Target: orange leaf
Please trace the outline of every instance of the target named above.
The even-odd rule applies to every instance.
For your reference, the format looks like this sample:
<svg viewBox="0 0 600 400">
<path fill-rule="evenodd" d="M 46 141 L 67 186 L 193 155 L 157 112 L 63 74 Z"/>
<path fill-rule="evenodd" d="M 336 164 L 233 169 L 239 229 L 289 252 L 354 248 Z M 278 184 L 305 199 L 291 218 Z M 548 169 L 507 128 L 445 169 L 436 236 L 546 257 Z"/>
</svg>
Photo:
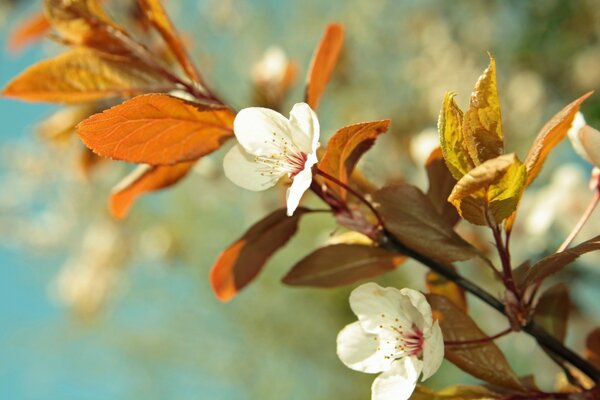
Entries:
<svg viewBox="0 0 600 400">
<path fill-rule="evenodd" d="M 262 269 L 264 265 L 274 252 L 283 246 L 296 232 L 300 217 L 309 210 L 300 208 L 294 212 L 293 216 L 288 218 L 286 209 L 279 209 L 266 216 L 255 224 L 239 239 L 222 252 L 211 269 L 210 279 L 213 290 L 217 297 L 223 301 L 230 301 L 243 288 L 253 280 Z"/>
<path fill-rule="evenodd" d="M 78 45 L 83 45 L 101 50 L 113 54 L 128 54 L 122 43 L 114 34 L 126 37 L 128 36 L 125 30 L 116 24 L 107 16 L 102 7 L 99 0 L 44 0 L 44 12 L 50 23 L 61 35 L 66 42 Z"/>
<path fill-rule="evenodd" d="M 172 23 L 159 0 L 138 0 L 141 8 L 150 22 L 157 30 L 163 38 L 188 76 L 195 81 L 201 80 L 194 66 L 187 55 L 185 48 Z"/>
<path fill-rule="evenodd" d="M 525 162 L 528 174 L 527 179 L 528 186 L 538 175 L 549 153 L 566 135 L 580 106 L 593 92 L 588 92 L 568 105 L 550 119 L 541 130 L 534 141 L 526 157 Z"/>
<path fill-rule="evenodd" d="M 92 116 L 77 126 L 77 132 L 86 145 L 101 156 L 130 162 L 157 165 L 173 164 L 197 159 L 218 149 L 222 143 L 233 135 L 232 126 L 234 115 L 231 110 L 223 108 L 205 108 L 172 96 L 160 94 L 150 94 L 136 97 L 101 113 Z"/>
<path fill-rule="evenodd" d="M 121 56 L 111 55 L 80 47 L 58 56 L 41 62 L 30 67 L 10 82 L 3 91 L 3 95 L 30 101 L 41 101 L 71 103 L 78 103 L 97 100 L 104 98 L 121 96 L 125 97 L 154 90 L 158 90 L 168 84 L 163 77 L 151 72 L 142 64 Z"/>
<path fill-rule="evenodd" d="M 342 128 L 335 133 L 329 141 L 325 153 L 318 165 L 320 169 L 347 184 L 349 179 L 356 164 L 360 158 L 374 143 L 377 136 L 387 131 L 391 120 L 381 120 L 379 121 L 365 122 L 347 126 Z M 346 190 L 335 185 L 335 189 L 344 197 Z"/>
<path fill-rule="evenodd" d="M 117 219 L 123 219 L 128 213 L 130 208 L 138 197 L 148 192 L 155 191 L 174 185 L 186 176 L 195 164 L 195 161 L 163 166 L 157 166 L 141 165 L 126 177 L 118 184 L 113 189 L 109 203 L 109 208 L 113 217 Z"/>
<path fill-rule="evenodd" d="M 10 35 L 7 42 L 7 46 L 10 51 L 17 51 L 21 50 L 31 43 L 40 39 L 47 33 L 50 28 L 50 23 L 44 14 L 40 13 L 29 17 L 20 24 L 17 27 Z"/>
<path fill-rule="evenodd" d="M 335 23 L 327 25 L 326 31 L 315 52 L 307 75 L 307 82 L 305 98 L 306 101 L 315 111 L 318 107 L 319 101 L 331 76 L 341 51 L 344 39 L 344 29 L 342 25 Z"/>
</svg>

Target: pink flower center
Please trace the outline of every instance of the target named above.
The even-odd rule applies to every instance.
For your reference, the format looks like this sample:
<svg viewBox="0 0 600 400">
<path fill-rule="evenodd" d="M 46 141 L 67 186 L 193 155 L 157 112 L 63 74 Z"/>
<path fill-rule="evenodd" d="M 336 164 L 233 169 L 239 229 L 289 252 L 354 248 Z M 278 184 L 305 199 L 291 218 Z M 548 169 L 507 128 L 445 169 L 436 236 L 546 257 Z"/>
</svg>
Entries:
<svg viewBox="0 0 600 400">
<path fill-rule="evenodd" d="M 379 346 L 376 351 L 384 353 L 384 359 L 393 360 L 408 356 L 421 357 L 423 352 L 424 338 L 422 330 L 413 324 L 410 330 L 405 331 L 397 318 L 392 325 L 380 325 L 381 333 L 374 339 L 379 341 Z M 386 316 L 382 314 L 382 319 Z"/>
<path fill-rule="evenodd" d="M 275 147 L 275 151 L 269 156 L 256 156 L 255 159 L 256 162 L 263 165 L 259 170 L 261 175 L 278 177 L 286 174 L 290 177 L 294 177 L 303 170 L 309 155 L 300 150 L 296 145 L 284 136 L 274 133 L 271 142 L 265 142 L 265 144 L 269 144 Z"/>
</svg>

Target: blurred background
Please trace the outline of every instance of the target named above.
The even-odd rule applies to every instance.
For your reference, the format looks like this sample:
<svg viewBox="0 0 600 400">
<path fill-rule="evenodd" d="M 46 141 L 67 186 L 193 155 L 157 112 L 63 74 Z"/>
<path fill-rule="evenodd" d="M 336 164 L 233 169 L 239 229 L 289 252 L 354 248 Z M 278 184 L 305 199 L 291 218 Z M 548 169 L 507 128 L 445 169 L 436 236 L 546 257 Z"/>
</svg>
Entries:
<svg viewBox="0 0 600 400">
<path fill-rule="evenodd" d="M 354 319 L 346 302 L 352 286 L 331 290 L 289 288 L 279 280 L 295 262 L 339 233 L 328 216 L 305 217 L 298 235 L 272 259 L 257 281 L 227 305 L 214 298 L 208 283 L 208 271 L 218 254 L 250 225 L 283 202 L 283 190 L 258 193 L 244 191 L 223 178 L 221 164 L 224 149 L 200 161 L 193 174 L 171 189 L 142 198 L 125 221 L 112 220 L 106 206 L 110 190 L 133 166 L 93 159 L 70 132 L 56 128 L 83 109 L 64 111 L 53 105 L 28 104 L 0 97 L 0 399 L 339 399 L 368 399 L 373 377 L 348 370 L 335 356 L 336 332 Z M 236 108 L 275 101 L 285 113 L 302 98 L 304 77 L 313 50 L 328 21 L 344 23 L 347 39 L 342 59 L 322 101 L 319 114 L 324 140 L 342 125 L 375 119 L 392 118 L 392 128 L 360 165 L 363 172 L 377 184 L 403 179 L 427 188 L 422 164 L 437 140 L 436 121 L 445 91 L 458 91 L 458 103 L 465 109 L 473 85 L 488 63 L 488 50 L 496 56 L 507 147 L 523 159 L 533 138 L 547 119 L 582 93 L 600 88 L 600 2 L 596 0 L 527 2 L 454 2 L 426 0 L 324 1 L 170 0 L 165 3 L 203 73 L 222 96 Z M 588 183 L 591 166 L 577 157 L 566 140 L 555 151 L 535 184 L 526 194 L 512 243 L 515 263 L 552 253 L 565 238 L 591 199 Z M 8 49 L 11 33 L 42 8 L 39 1 L 0 0 L 0 86 L 29 66 L 62 50 L 47 38 L 18 51 Z M 556 279 L 570 281 L 573 308 L 568 344 L 582 352 L 584 336 L 600 318 L 598 258 L 590 254 Z M 550 389 L 557 370 L 527 336 L 517 334 L 499 341 L 516 371 L 523 375 L 541 371 L 539 382 Z M 411 262 L 377 280 L 383 285 L 424 289 L 425 268 Z M 473 317 L 490 335 L 504 328 L 505 322 L 475 299 L 469 299 Z M 296 80 L 289 80 L 289 92 L 266 95 L 260 90 L 265 80 L 278 78 L 283 66 L 293 66 Z M 434 387 L 475 381 L 447 363 L 427 384 Z M 589 124 L 600 128 L 600 96 L 595 95 L 582 106 Z M 489 238 L 462 224 L 461 232 L 489 251 Z M 107 1 L 113 17 L 123 19 L 129 2 Z M 599 211 L 579 236 L 578 241 L 598 234 Z M 480 269 L 465 264 L 463 271 L 484 283 L 494 285 Z"/>
</svg>

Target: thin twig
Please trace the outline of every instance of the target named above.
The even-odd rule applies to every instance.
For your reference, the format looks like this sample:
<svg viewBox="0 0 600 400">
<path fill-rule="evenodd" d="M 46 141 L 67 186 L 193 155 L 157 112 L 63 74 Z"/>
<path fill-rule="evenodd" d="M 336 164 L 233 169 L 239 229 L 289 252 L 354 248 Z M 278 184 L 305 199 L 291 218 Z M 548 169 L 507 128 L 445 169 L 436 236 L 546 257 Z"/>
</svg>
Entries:
<svg viewBox="0 0 600 400">
<path fill-rule="evenodd" d="M 595 193 L 590 203 L 578 222 L 565 240 L 560 246 L 556 252 L 559 253 L 563 251 L 568 248 L 578 234 L 589 219 L 596 207 L 600 201 L 600 190 L 595 190 Z"/>
</svg>

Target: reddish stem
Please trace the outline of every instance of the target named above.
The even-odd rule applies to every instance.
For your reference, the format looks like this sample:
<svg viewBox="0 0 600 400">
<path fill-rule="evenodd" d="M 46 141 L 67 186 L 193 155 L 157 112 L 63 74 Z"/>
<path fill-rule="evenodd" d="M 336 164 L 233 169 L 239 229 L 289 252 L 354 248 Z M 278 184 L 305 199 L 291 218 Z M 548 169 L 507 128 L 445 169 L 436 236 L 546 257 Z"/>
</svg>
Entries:
<svg viewBox="0 0 600 400">
<path fill-rule="evenodd" d="M 318 168 L 315 168 L 315 173 L 343 188 L 360 200 L 363 203 L 367 206 L 377 219 L 380 226 L 383 227 L 385 226 L 382 218 L 379 213 L 372 204 L 359 193 L 346 184 L 329 174 L 323 171 Z"/>
</svg>

